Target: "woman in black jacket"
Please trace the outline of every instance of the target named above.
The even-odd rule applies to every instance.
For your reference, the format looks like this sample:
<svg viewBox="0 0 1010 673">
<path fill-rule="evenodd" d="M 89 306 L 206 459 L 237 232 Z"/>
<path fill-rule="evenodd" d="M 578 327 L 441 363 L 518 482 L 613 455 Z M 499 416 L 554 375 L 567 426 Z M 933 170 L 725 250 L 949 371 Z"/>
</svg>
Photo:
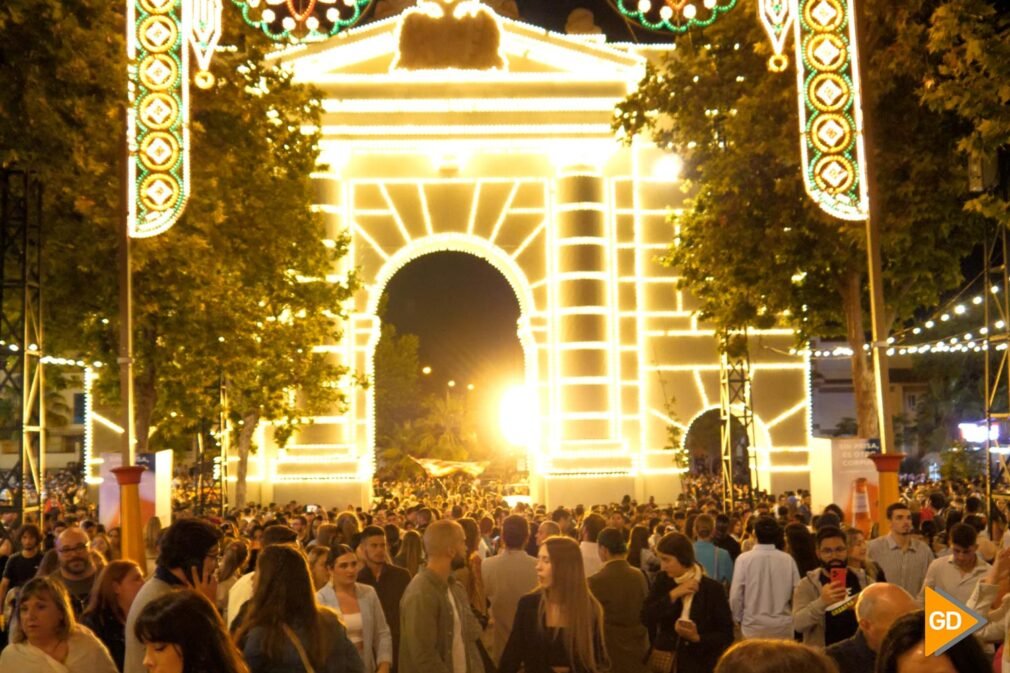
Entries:
<svg viewBox="0 0 1010 673">
<path fill-rule="evenodd" d="M 685 535 L 674 532 L 665 535 L 656 545 L 661 569 L 643 608 L 642 619 L 649 631 L 653 650 L 676 653 L 676 673 L 710 673 L 723 653 L 732 643 L 734 638 L 732 617 L 725 591 L 718 582 L 705 576 L 703 568 L 696 562 L 692 543 Z"/>
<path fill-rule="evenodd" d="M 602 608 L 590 592 L 586 581 L 582 556 L 578 543 L 567 537 L 555 536 L 547 539 L 540 548 L 537 563 L 537 575 L 541 585 L 533 592 L 520 598 L 514 620 L 514 625 L 500 662 L 498 673 L 517 673 L 520 669 L 527 673 L 605 673 L 609 668 L 602 632 Z"/>
</svg>

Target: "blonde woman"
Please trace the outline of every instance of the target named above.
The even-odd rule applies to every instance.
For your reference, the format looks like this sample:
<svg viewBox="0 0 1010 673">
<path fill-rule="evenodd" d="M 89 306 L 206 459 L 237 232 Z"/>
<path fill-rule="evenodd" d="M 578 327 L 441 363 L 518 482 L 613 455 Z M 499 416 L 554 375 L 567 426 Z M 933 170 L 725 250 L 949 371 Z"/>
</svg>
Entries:
<svg viewBox="0 0 1010 673">
<path fill-rule="evenodd" d="M 11 642 L 0 654 L 0 671 L 22 673 L 117 673 L 117 668 L 105 646 L 90 630 L 76 624 L 69 597 L 61 582 L 47 577 L 36 577 L 25 584 L 18 597 L 16 611 L 18 618 L 12 627 Z"/>
<path fill-rule="evenodd" d="M 516 673 L 522 669 L 527 673 L 598 673 L 609 670 L 609 662 L 603 640 L 603 619 L 601 606 L 589 591 L 579 544 L 566 536 L 549 537 L 540 548 L 537 561 L 538 588 L 520 599 L 516 611 L 513 629 L 504 650 L 498 673 Z"/>
</svg>

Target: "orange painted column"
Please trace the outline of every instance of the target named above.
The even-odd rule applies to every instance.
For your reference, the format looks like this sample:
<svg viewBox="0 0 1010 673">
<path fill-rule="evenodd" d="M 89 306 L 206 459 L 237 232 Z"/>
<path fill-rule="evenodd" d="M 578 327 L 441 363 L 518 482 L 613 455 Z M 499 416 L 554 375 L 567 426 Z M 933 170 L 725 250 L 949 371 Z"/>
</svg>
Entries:
<svg viewBox="0 0 1010 673">
<path fill-rule="evenodd" d="M 886 512 L 887 507 L 891 504 L 899 501 L 899 466 L 906 455 L 898 453 L 879 453 L 869 456 L 875 465 L 878 472 L 879 486 L 878 521 L 879 525 L 878 532 L 880 536 L 886 535 L 890 530 Z"/>
<path fill-rule="evenodd" d="M 125 466 L 112 469 L 120 488 L 120 511 L 121 543 L 122 559 L 136 561 L 146 576 L 146 554 L 143 536 L 139 495 L 139 484 L 145 468 L 141 466 Z"/>
</svg>

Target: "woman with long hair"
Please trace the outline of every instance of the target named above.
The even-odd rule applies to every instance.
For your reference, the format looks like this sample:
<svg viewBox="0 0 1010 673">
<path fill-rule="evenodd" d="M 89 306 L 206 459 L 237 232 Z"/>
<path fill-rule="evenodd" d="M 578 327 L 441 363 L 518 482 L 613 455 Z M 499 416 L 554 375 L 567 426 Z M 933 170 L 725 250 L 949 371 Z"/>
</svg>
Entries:
<svg viewBox="0 0 1010 673">
<path fill-rule="evenodd" d="M 125 653 L 125 622 L 131 606 L 144 581 L 140 568 L 135 562 L 127 560 L 117 560 L 109 563 L 99 574 L 92 589 L 89 602 L 81 617 L 81 623 L 91 629 L 105 645 L 119 670 L 123 669 Z"/>
<path fill-rule="evenodd" d="M 635 568 L 643 569 L 642 562 L 643 551 L 649 551 L 649 530 L 646 526 L 640 525 L 635 525 L 632 529 L 630 535 L 627 560 Z"/>
<path fill-rule="evenodd" d="M 357 649 L 363 660 L 365 673 L 389 673 L 393 659 L 393 642 L 391 632 L 377 594 L 374 588 L 356 581 L 360 562 L 355 551 L 346 545 L 338 545 L 330 550 L 328 555 L 324 560 L 330 580 L 317 592 L 316 597 L 320 604 L 337 612 L 346 627 L 348 636 Z"/>
<path fill-rule="evenodd" d="M 521 668 L 526 673 L 599 673 L 610 669 L 603 638 L 603 619 L 601 606 L 589 591 L 579 544 L 568 537 L 555 536 L 547 539 L 540 547 L 537 562 L 538 589 L 520 598 L 516 611 L 513 629 L 504 650 L 499 667 L 499 673 L 517 673 Z"/>
<path fill-rule="evenodd" d="M 465 535 L 467 550 L 466 567 L 454 571 L 454 576 L 465 588 L 472 610 L 482 625 L 486 626 L 488 619 L 487 615 L 488 605 L 482 577 L 481 568 L 482 560 L 479 553 L 480 535 L 478 526 L 475 520 L 471 518 L 461 518 L 457 521 L 462 527 Z"/>
<path fill-rule="evenodd" d="M 105 533 L 98 533 L 91 539 L 91 551 L 100 554 L 106 562 L 113 560 L 111 543 Z"/>
<path fill-rule="evenodd" d="M 251 673 L 302 673 L 309 671 L 332 673 L 363 673 L 363 664 L 357 650 L 348 637 L 347 631 L 334 612 L 317 604 L 307 561 L 298 548 L 285 544 L 269 546 L 261 551 L 257 563 L 255 588 L 247 617 L 236 635 Z"/>
<path fill-rule="evenodd" d="M 867 545 L 864 533 L 856 528 L 850 528 L 846 532 L 848 550 L 847 565 L 854 570 L 861 570 L 865 572 L 867 579 L 871 582 L 886 582 L 883 571 L 867 556 Z"/>
<path fill-rule="evenodd" d="M 209 600 L 199 592 L 186 588 L 171 591 L 144 606 L 134 626 L 135 635 L 145 647 L 144 666 L 152 673 L 248 673 L 248 669 L 231 639 L 219 614 Z"/>
<path fill-rule="evenodd" d="M 9 645 L 0 652 L 0 671 L 17 673 L 117 673 L 117 669 L 107 649 L 96 636 L 76 622 L 68 593 L 61 582 L 49 577 L 37 577 L 25 583 L 18 596 L 16 606 L 17 621 L 12 625 Z"/>
<path fill-rule="evenodd" d="M 249 553 L 248 544 L 244 541 L 239 539 L 230 541 L 225 547 L 218 573 L 218 582 L 216 602 L 218 608 L 222 615 L 226 613 L 229 592 L 243 572 Z"/>
<path fill-rule="evenodd" d="M 657 545 L 661 571 L 658 575 L 643 608 L 642 619 L 649 631 L 652 647 L 649 657 L 649 667 L 652 673 L 668 673 L 671 669 L 681 673 L 710 673 L 725 650 L 732 644 L 734 637 L 732 616 L 725 590 L 718 581 L 705 576 L 703 567 L 695 560 L 694 546 L 684 534 L 672 532 L 663 536 Z"/>
<path fill-rule="evenodd" d="M 412 578 L 423 564 L 422 539 L 419 533 L 414 530 L 408 530 L 403 535 L 400 546 L 400 551 L 396 556 L 394 561 L 395 565 L 405 568 L 410 574 Z"/>
<path fill-rule="evenodd" d="M 356 541 L 355 538 L 361 531 L 361 524 L 360 520 L 355 512 L 347 511 L 343 511 L 337 517 L 335 523 L 339 530 L 332 544 L 345 544 L 353 547 Z"/>
<path fill-rule="evenodd" d="M 331 550 L 331 546 L 315 545 L 308 550 L 306 555 L 310 570 L 314 591 L 320 591 L 330 580 L 330 574 L 326 564 L 328 556 Z"/>
</svg>

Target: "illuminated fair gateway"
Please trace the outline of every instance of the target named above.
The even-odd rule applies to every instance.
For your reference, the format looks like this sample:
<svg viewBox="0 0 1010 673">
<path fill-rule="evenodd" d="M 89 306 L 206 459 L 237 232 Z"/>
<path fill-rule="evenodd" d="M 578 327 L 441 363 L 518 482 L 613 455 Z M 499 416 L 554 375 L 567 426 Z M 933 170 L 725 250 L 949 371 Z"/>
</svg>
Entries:
<svg viewBox="0 0 1010 673">
<path fill-rule="evenodd" d="M 629 147 L 619 144 L 610 128 L 615 104 L 635 88 L 644 71 L 646 48 L 606 44 L 600 36 L 566 36 L 497 16 L 488 7 L 465 1 L 451 7 L 432 2 L 318 43 L 290 48 L 278 56 L 304 81 L 324 91 L 324 126 L 317 203 L 331 240 L 348 231 L 352 242 L 346 265 L 358 269 L 363 285 L 353 300 L 341 343 L 320 346 L 342 363 L 371 377 L 381 324 L 376 312 L 383 289 L 400 268 L 421 256 L 443 250 L 474 254 L 498 269 L 514 290 L 521 311 L 516 330 L 525 356 L 525 382 L 535 415 L 526 452 L 533 500 L 549 505 L 612 502 L 624 496 L 673 500 L 680 489 L 665 428 L 672 423 L 686 434 L 695 419 L 720 405 L 720 358 L 713 332 L 697 321 L 693 297 L 675 288 L 676 272 L 657 263 L 677 233 L 667 216 L 682 204 L 675 158 L 640 138 Z M 347 413 L 316 418 L 282 450 L 271 447 L 270 430 L 264 432 L 250 468 L 250 495 L 265 501 L 319 502 L 327 506 L 365 503 L 371 495 L 375 434 L 373 389 L 354 390 Z M 788 330 L 753 330 L 750 341 L 754 420 L 759 486 L 776 491 L 809 486 L 809 367 L 803 357 L 786 355 L 794 339 Z"/>
</svg>

